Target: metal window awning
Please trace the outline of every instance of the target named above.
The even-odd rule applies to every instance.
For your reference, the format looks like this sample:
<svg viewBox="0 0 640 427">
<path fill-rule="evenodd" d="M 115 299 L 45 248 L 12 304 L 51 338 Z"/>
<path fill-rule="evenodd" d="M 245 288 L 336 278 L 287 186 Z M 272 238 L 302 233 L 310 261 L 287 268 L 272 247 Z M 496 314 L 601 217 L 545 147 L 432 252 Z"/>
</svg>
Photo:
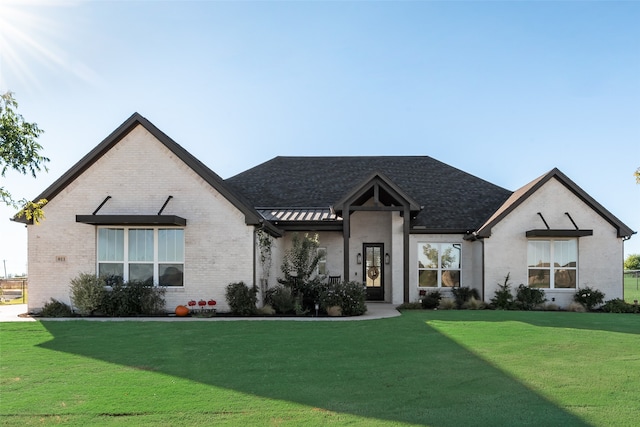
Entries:
<svg viewBox="0 0 640 427">
<path fill-rule="evenodd" d="M 174 215 L 76 215 L 76 222 L 94 225 L 161 225 L 186 226 L 187 220 L 184 218 Z"/>
<path fill-rule="evenodd" d="M 576 237 L 593 236 L 593 230 L 587 229 L 535 229 L 526 231 L 526 237 Z"/>
</svg>

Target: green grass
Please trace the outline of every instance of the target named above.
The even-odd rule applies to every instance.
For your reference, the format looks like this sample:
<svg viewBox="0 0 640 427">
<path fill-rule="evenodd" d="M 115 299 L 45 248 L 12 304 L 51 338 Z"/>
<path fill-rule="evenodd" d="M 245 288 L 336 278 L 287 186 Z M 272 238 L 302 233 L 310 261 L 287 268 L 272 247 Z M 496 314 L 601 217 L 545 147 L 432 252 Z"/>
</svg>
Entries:
<svg viewBox="0 0 640 427">
<path fill-rule="evenodd" d="M 311 426 L 316 425 L 385 426 L 389 425 L 474 426 L 520 425 L 543 426 L 636 426 L 640 415 L 640 316 L 593 313 L 486 311 L 409 311 L 398 318 L 369 321 L 337 322 L 252 321 L 144 322 L 56 321 L 0 324 L 0 424 L 20 426 L 41 425 L 208 425 Z"/>
<path fill-rule="evenodd" d="M 629 274 L 624 274 L 624 298 L 626 302 L 632 303 L 636 300 L 640 301 L 640 278 L 637 278 Z"/>
</svg>

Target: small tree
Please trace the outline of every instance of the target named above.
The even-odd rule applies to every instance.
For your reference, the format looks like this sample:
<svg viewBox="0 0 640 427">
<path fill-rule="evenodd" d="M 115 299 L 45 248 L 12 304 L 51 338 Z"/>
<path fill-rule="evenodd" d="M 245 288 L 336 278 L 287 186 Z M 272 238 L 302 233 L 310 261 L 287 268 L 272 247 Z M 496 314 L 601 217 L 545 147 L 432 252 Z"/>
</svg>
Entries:
<svg viewBox="0 0 640 427">
<path fill-rule="evenodd" d="M 47 170 L 45 164 L 50 160 L 40 154 L 42 147 L 36 140 L 43 131 L 34 123 L 26 122 L 22 116 L 15 111 L 19 105 L 10 91 L 0 95 L 0 176 L 4 178 L 7 170 L 12 169 L 24 175 L 30 174 L 35 178 L 38 171 Z M 28 220 L 32 220 L 36 223 L 44 217 L 42 209 L 46 203 L 44 199 L 34 202 L 24 199 L 16 201 L 7 188 L 0 186 L 0 201 L 9 206 L 19 209 L 18 216 L 24 216 Z"/>
<path fill-rule="evenodd" d="M 285 252 L 281 269 L 284 277 L 278 279 L 278 282 L 290 288 L 293 296 L 303 309 L 312 309 L 315 302 L 313 299 L 317 297 L 321 283 L 316 276 L 316 268 L 321 256 L 318 252 L 318 236 L 306 234 L 303 237 L 295 233 L 292 238 L 292 247 Z"/>
<path fill-rule="evenodd" d="M 292 288 L 296 293 L 315 273 L 316 267 L 320 258 L 317 250 L 318 246 L 318 236 L 306 234 L 302 237 L 295 233 L 292 238 L 292 248 L 285 252 L 281 269 L 284 277 L 277 280 L 281 283 Z"/>
<path fill-rule="evenodd" d="M 496 309 L 507 310 L 512 309 L 514 305 L 513 295 L 511 291 L 511 284 L 509 283 L 510 273 L 508 273 L 505 277 L 503 284 L 498 284 L 499 289 L 495 291 L 495 296 L 491 299 L 491 303 Z"/>
</svg>

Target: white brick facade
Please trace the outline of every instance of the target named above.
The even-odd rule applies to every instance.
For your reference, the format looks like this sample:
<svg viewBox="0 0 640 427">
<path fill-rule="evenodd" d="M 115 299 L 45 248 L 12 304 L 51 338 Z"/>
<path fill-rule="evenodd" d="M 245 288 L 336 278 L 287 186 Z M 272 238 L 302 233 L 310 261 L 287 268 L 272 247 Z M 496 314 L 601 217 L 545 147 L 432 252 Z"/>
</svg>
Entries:
<svg viewBox="0 0 640 427">
<path fill-rule="evenodd" d="M 348 221 L 337 218 L 305 222 L 264 220 L 248 201 L 232 190 L 234 178 L 224 181 L 145 119 L 136 113 L 42 194 L 49 202 L 44 209 L 46 219 L 39 225 L 28 225 L 29 287 L 29 311 L 37 311 L 52 298 L 70 304 L 70 281 L 80 273 L 97 273 L 97 226 L 76 221 L 76 215 L 90 216 L 106 200 L 98 213 L 101 217 L 117 215 L 157 217 L 166 201 L 162 215 L 187 219 L 184 227 L 184 286 L 167 288 L 165 299 L 168 312 L 190 300 L 216 299 L 219 311 L 228 311 L 224 290 L 229 283 L 242 281 L 251 286 L 264 276 L 256 236 L 256 227 L 263 227 L 279 237 L 273 240 L 269 287 L 276 287 L 285 251 L 291 247 L 291 236 L 296 232 L 318 234 L 320 246 L 327 248 L 326 267 L 330 275 L 340 275 L 345 280 L 363 282 L 363 264 L 357 264 L 358 254 L 364 255 L 364 244 L 382 245 L 384 293 L 369 294 L 395 304 L 419 299 L 418 251 L 421 243 L 451 243 L 460 245 L 460 286 L 474 288 L 489 302 L 508 273 L 514 287 L 528 281 L 526 231 L 546 228 L 538 213 L 542 214 L 551 229 L 575 231 L 573 220 L 581 230 L 593 230 L 592 234 L 577 238 L 578 246 L 577 288 L 594 287 L 605 293 L 605 299 L 622 298 L 623 241 L 634 233 L 556 169 L 511 194 L 503 189 L 507 201 L 499 207 L 486 224 L 471 224 L 475 229 L 418 226 L 410 216 L 436 207 L 422 206 L 387 177 L 375 173 L 355 190 L 343 189 L 348 196 L 331 207 L 336 216 L 348 215 Z M 564 308 L 570 302 L 576 289 L 546 289 L 547 298 Z M 280 169 L 240 186 L 238 191 L 257 188 L 280 173 Z M 118 221 L 110 218 L 104 225 L 118 228 Z M 139 227 L 156 228 L 161 226 L 145 225 L 146 217 Z M 281 181 L 274 192 L 287 184 Z M 304 194 L 316 194 L 310 188 Z"/>
<path fill-rule="evenodd" d="M 51 297 L 69 304 L 69 281 L 81 272 L 96 273 L 96 226 L 76 222 L 76 215 L 90 215 L 108 195 L 112 197 L 101 209 L 99 214 L 156 215 L 169 195 L 173 196 L 164 210 L 163 215 L 177 215 L 187 219 L 185 230 L 185 268 L 183 288 L 169 288 L 165 297 L 168 310 L 191 299 L 216 299 L 221 310 L 227 309 L 224 294 L 226 285 L 235 281 L 243 281 L 249 285 L 253 284 L 253 227 L 245 224 L 244 215 L 142 126 L 138 126 L 53 199 L 45 208 L 46 220 L 39 225 L 28 225 L 29 261 L 29 310 L 39 310 Z"/>
<path fill-rule="evenodd" d="M 589 287 L 597 288 L 605 293 L 605 300 L 622 297 L 622 276 L 623 248 L 622 239 L 616 236 L 616 229 L 608 222 L 556 179 L 551 179 L 496 225 L 494 226 L 490 237 L 484 240 L 485 252 L 485 300 L 490 300 L 509 272 L 513 290 L 520 284 L 527 284 L 527 242 L 526 231 L 546 228 L 538 212 L 540 212 L 551 229 L 575 229 L 566 213 L 567 211 L 580 229 L 593 229 L 593 235 L 578 238 L 578 263 L 577 282 L 578 288 Z M 553 302 L 561 307 L 565 307 L 571 302 L 576 289 L 544 289 L 548 302 Z"/>
</svg>

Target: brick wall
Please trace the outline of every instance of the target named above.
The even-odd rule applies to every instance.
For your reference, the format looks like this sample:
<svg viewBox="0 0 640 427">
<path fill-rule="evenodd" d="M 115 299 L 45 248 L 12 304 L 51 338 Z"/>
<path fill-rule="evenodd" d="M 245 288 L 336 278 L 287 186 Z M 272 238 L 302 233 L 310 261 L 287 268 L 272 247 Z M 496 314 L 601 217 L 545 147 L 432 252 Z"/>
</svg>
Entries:
<svg viewBox="0 0 640 427">
<path fill-rule="evenodd" d="M 253 284 L 253 228 L 245 224 L 244 215 L 141 126 L 138 126 L 44 207 L 46 218 L 40 225 L 28 225 L 29 287 L 29 309 L 38 311 L 51 297 L 69 303 L 69 281 L 80 272 L 96 273 L 96 226 L 75 222 L 75 215 L 90 215 L 108 195 L 112 198 L 100 209 L 99 214 L 156 215 L 169 195 L 174 196 L 164 210 L 163 215 L 177 215 L 187 219 L 185 230 L 185 287 L 167 290 L 166 298 L 168 310 L 191 299 L 217 299 L 220 310 L 225 310 L 224 287 L 234 281 L 244 281 L 248 284 Z"/>
</svg>

